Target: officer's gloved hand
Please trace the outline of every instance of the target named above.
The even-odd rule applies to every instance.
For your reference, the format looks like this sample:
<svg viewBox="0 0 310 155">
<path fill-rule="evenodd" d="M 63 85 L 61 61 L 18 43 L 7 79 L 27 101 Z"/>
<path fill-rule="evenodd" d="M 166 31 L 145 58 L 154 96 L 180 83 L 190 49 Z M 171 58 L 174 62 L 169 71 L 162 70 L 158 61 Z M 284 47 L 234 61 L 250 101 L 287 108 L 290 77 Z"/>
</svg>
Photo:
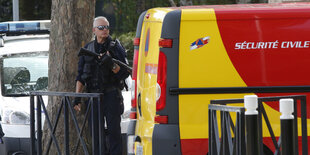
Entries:
<svg viewBox="0 0 310 155">
<path fill-rule="evenodd" d="M 81 97 L 75 97 L 73 101 L 73 105 L 75 110 L 78 111 L 82 110 L 81 109 Z"/>
<path fill-rule="evenodd" d="M 73 101 L 74 106 L 80 104 L 81 102 L 81 97 L 75 97 Z"/>
<path fill-rule="evenodd" d="M 108 68 L 112 69 L 114 63 L 111 56 L 107 54 L 105 54 L 104 56 L 103 54 L 102 60 L 103 64 L 107 66 Z"/>
</svg>

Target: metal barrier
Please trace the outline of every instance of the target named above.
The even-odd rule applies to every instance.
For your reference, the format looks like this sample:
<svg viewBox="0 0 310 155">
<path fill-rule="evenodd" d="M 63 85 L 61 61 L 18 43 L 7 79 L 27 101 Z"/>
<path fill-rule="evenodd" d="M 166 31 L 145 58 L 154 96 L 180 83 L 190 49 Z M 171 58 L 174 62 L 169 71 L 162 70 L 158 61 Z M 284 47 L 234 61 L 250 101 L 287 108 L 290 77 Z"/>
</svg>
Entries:
<svg viewBox="0 0 310 155">
<path fill-rule="evenodd" d="M 209 154 L 212 155 L 224 154 L 225 155 L 230 155 L 234 154 L 239 155 L 245 155 L 245 147 L 243 147 L 245 144 L 245 125 L 244 118 L 245 108 L 241 107 L 236 107 L 219 105 L 215 105 L 209 104 L 208 109 L 209 107 Z M 221 115 L 220 114 L 221 120 L 221 142 L 219 137 L 218 128 L 217 111 L 220 111 Z M 237 116 L 236 115 L 235 125 L 234 125 L 230 114 L 231 112 L 235 112 Z M 232 138 L 231 132 L 231 128 L 234 134 L 234 138 Z"/>
<path fill-rule="evenodd" d="M 293 123 L 294 127 L 293 128 L 293 136 L 295 148 L 298 148 L 298 143 L 297 112 L 297 104 L 300 103 L 301 120 L 301 124 L 302 128 L 301 127 L 302 139 L 302 155 L 308 155 L 308 146 L 307 127 L 307 123 L 306 102 L 306 96 L 304 95 L 293 95 L 289 96 L 285 96 L 267 97 L 262 97 L 258 98 L 258 134 L 259 152 L 263 153 L 263 147 L 262 126 L 262 118 L 263 116 L 266 124 L 274 146 L 275 150 L 274 155 L 280 155 L 281 135 L 278 140 L 277 142 L 272 128 L 268 117 L 264 107 L 263 102 L 271 102 L 278 101 L 281 99 L 290 98 L 294 100 L 294 114 L 293 112 L 294 118 Z M 211 105 L 214 104 L 224 105 L 231 104 L 240 103 L 244 103 L 244 99 L 225 99 L 223 100 L 211 100 Z M 218 141 L 214 142 L 212 138 L 211 139 L 209 138 L 209 145 L 217 142 L 216 146 Z M 294 149 L 296 155 L 298 155 L 299 154 L 298 149 Z M 216 133 L 210 133 L 209 131 L 209 137 Z M 231 125 L 233 132 L 235 127 Z M 209 125 L 213 126 L 212 125 L 209 120 Z M 242 142 L 245 139 L 242 139 L 241 144 Z M 211 122 L 214 123 L 214 121 Z M 213 155 L 212 152 L 211 155 Z M 229 108 L 231 107 L 226 107 Z M 210 118 L 210 113 L 209 116 Z M 240 126 L 243 127 L 245 126 Z M 238 144 L 233 144 L 236 145 Z"/>
<path fill-rule="evenodd" d="M 81 144 L 85 155 L 91 154 L 88 151 L 88 150 L 84 140 L 82 136 L 86 122 L 89 116 L 90 110 L 92 107 L 92 111 L 98 110 L 98 117 L 91 111 L 92 123 L 92 154 L 103 154 L 105 148 L 103 147 L 104 141 L 104 126 L 102 120 L 98 118 L 99 122 L 95 122 L 95 117 L 101 118 L 100 107 L 100 101 L 102 98 L 102 94 L 96 93 L 80 93 L 58 92 L 30 92 L 30 125 L 31 147 L 31 151 L 32 155 L 36 154 L 41 155 L 42 153 L 42 127 L 41 109 L 42 107 L 48 127 L 51 136 L 48 141 L 48 146 L 46 152 L 48 155 L 52 142 L 55 144 L 58 155 L 62 154 L 58 141 L 56 138 L 55 133 L 62 110 L 63 108 L 64 114 L 64 154 L 68 155 L 70 150 L 69 145 L 69 112 L 71 115 L 71 117 L 75 126 L 75 129 L 78 134 L 76 144 L 74 150 L 75 155 L 81 142 Z M 83 119 L 82 127 L 80 128 L 77 121 L 74 110 L 71 104 L 70 97 L 76 97 L 89 98 L 89 100 L 84 120 Z M 61 104 L 57 112 L 55 123 L 52 125 L 50 118 L 48 115 L 42 96 L 56 96 L 61 97 Z M 37 106 L 36 121 L 35 118 L 35 97 L 36 99 L 36 108 Z M 99 147 L 98 147 L 98 142 L 95 141 L 95 136 L 99 137 Z M 93 126 L 98 123 L 99 129 L 97 129 Z M 37 130 L 35 132 L 35 126 Z"/>
</svg>

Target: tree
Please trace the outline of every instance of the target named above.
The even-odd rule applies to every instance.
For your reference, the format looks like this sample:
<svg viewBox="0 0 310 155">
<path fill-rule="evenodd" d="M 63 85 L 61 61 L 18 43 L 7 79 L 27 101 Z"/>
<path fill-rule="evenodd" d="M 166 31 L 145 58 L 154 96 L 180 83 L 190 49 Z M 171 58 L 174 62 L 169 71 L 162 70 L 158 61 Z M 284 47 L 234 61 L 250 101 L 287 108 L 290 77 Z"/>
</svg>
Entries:
<svg viewBox="0 0 310 155">
<path fill-rule="evenodd" d="M 52 3 L 51 26 L 50 39 L 49 64 L 49 91 L 64 92 L 75 92 L 75 79 L 77 72 L 77 64 L 78 60 L 77 51 L 86 43 L 91 40 L 92 34 L 92 23 L 95 11 L 95 0 L 53 0 Z M 48 112 L 50 119 L 55 121 L 57 110 L 60 105 L 60 99 L 55 97 L 49 97 Z M 63 135 L 64 137 L 63 128 L 63 119 L 59 118 L 58 129 L 55 133 L 63 152 Z M 43 132 L 43 151 L 46 146 L 47 140 L 50 131 L 47 131 L 47 125 L 45 124 Z M 76 134 L 74 129 L 70 129 L 70 149 L 76 140 Z M 56 152 L 55 148 L 52 147 L 50 151 L 52 153 Z M 82 115 L 78 115 L 80 120 L 82 119 Z M 70 127 L 73 127 L 73 123 L 70 122 Z M 78 151 L 80 152 L 84 154 L 83 151 Z M 71 135 L 71 133 L 75 135 Z"/>
</svg>

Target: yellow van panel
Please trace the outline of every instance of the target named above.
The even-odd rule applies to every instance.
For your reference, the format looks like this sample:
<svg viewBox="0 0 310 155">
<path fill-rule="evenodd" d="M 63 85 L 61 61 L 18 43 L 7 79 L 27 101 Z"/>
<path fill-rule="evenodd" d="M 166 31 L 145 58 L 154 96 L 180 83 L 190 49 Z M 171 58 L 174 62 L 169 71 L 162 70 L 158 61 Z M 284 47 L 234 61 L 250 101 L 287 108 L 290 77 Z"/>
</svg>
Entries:
<svg viewBox="0 0 310 155">
<path fill-rule="evenodd" d="M 198 9 L 194 10 L 188 9 L 182 11 L 180 30 L 180 40 L 179 63 L 179 75 L 179 88 L 214 87 L 245 87 L 246 85 L 237 72 L 229 58 L 226 51 L 217 25 L 215 13 L 213 9 Z M 220 95 L 190 95 L 179 95 L 179 109 L 180 133 L 181 139 L 207 138 L 208 132 L 208 105 L 211 99 L 240 98 L 243 98 L 244 94 L 240 95 L 241 94 L 230 95 L 226 94 Z M 202 38 L 206 38 L 207 36 L 209 39 L 208 43 L 201 47 L 192 49 L 192 43 Z"/>
<path fill-rule="evenodd" d="M 183 9 L 182 12 L 182 22 L 187 20 L 190 21 L 199 21 L 214 20 L 212 21 L 216 20 L 214 12 L 214 9 Z"/>
<path fill-rule="evenodd" d="M 141 33 L 139 52 L 139 58 L 137 75 L 137 90 L 138 94 L 141 94 L 141 115 L 137 109 L 137 113 L 138 120 L 136 126 L 136 134 L 140 136 L 142 141 L 141 145 L 143 146 L 143 153 L 147 155 L 152 153 L 152 137 L 154 125 L 154 120 L 156 112 L 156 91 L 157 75 L 157 71 L 159 51 L 158 41 L 159 41 L 162 29 L 162 23 L 166 13 L 172 10 L 171 9 L 157 8 L 148 10 L 144 18 Z"/>
</svg>

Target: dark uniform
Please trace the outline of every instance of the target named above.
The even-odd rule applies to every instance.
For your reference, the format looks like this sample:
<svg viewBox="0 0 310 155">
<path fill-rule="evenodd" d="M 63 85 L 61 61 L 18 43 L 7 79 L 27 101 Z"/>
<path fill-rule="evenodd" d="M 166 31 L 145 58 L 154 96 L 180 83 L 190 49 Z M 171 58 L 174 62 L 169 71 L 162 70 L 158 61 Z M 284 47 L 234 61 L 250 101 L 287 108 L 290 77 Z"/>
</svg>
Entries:
<svg viewBox="0 0 310 155">
<path fill-rule="evenodd" d="M 101 111 L 106 119 L 107 123 L 109 139 L 109 144 L 110 154 L 116 155 L 120 155 L 122 152 L 121 130 L 120 126 L 121 116 L 123 109 L 121 89 L 123 89 L 122 81 L 129 76 L 129 72 L 122 66 L 117 74 L 113 73 L 112 70 L 113 63 L 110 58 L 108 62 L 100 60 L 98 57 L 90 56 L 80 56 L 78 66 L 78 74 L 76 80 L 81 82 L 85 86 L 88 93 L 103 93 L 103 103 L 100 103 L 103 105 Z M 118 41 L 113 41 L 110 36 L 109 36 L 103 44 L 97 43 L 97 40 L 92 41 L 85 46 L 84 48 L 97 53 L 104 53 L 108 50 L 112 57 L 125 63 L 126 63 L 126 51 Z M 98 130 L 98 124 L 94 124 L 95 134 Z M 98 136 L 95 137 L 98 138 Z"/>
</svg>

